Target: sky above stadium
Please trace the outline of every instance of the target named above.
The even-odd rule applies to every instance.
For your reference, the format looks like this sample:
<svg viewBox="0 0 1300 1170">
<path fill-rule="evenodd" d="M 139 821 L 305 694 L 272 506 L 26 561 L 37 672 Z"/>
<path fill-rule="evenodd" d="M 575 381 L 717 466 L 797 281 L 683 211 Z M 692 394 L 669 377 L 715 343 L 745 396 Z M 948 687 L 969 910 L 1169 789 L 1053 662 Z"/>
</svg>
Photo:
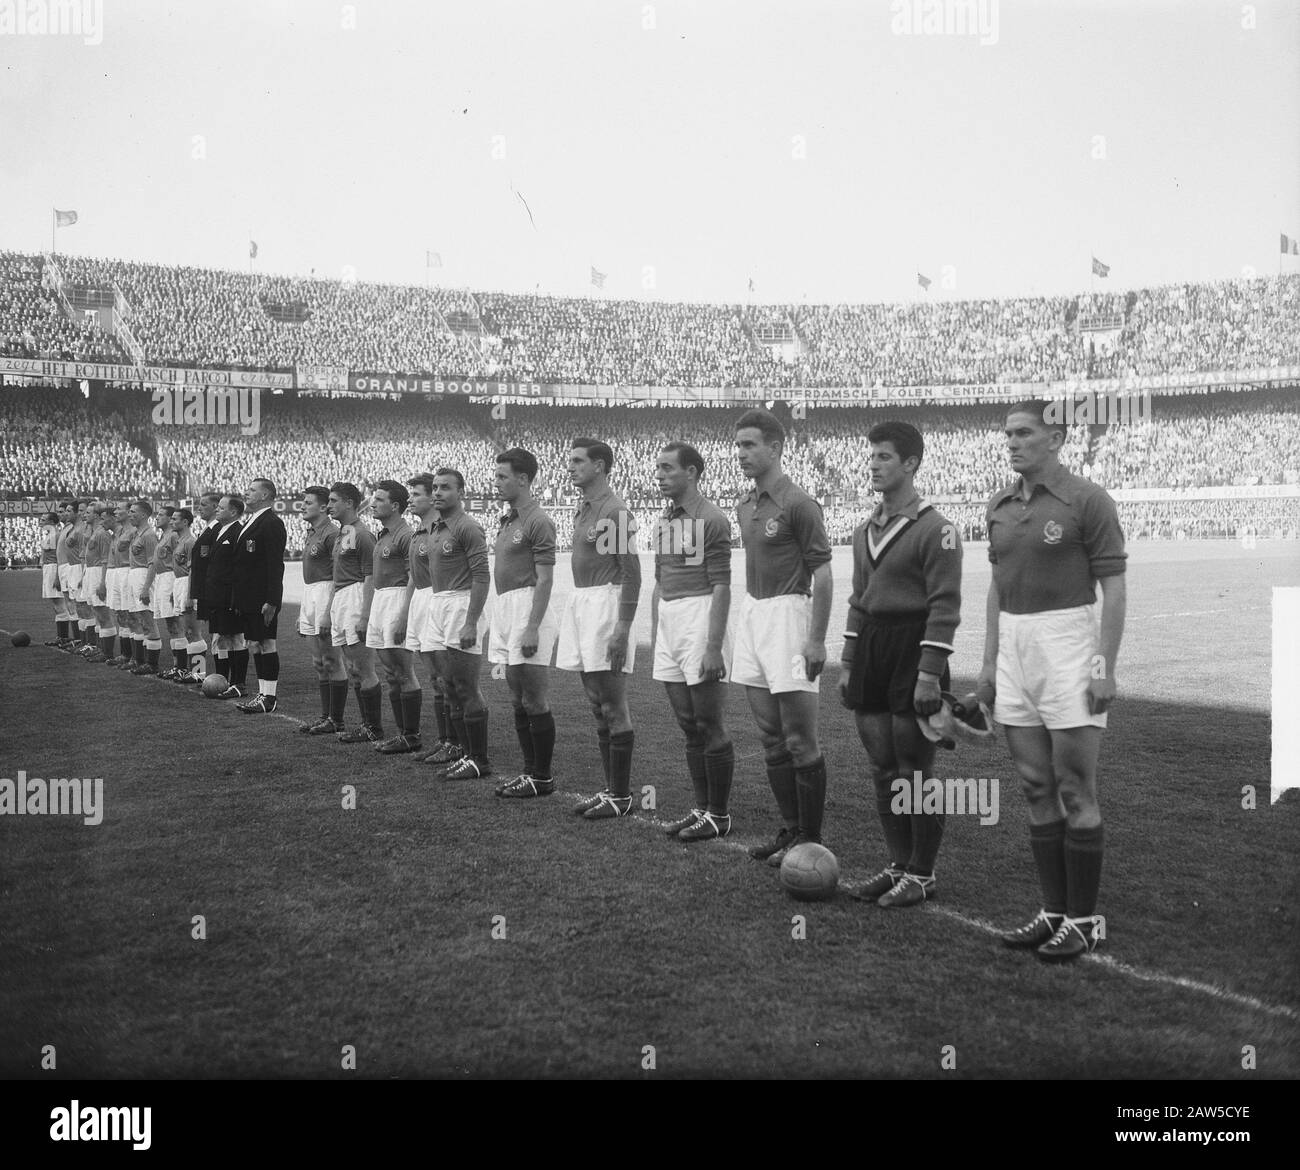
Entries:
<svg viewBox="0 0 1300 1170">
<path fill-rule="evenodd" d="M 53 207 L 78 211 L 78 224 L 57 231 L 60 252 L 246 270 L 250 238 L 259 245 L 255 271 L 590 296 L 592 267 L 607 275 L 603 296 L 713 302 L 851 302 L 1085 292 L 1094 255 L 1112 268 L 1094 287 L 1114 289 L 1300 270 L 1300 258 L 1280 256 L 1279 233 L 1300 237 L 1300 7 L 1289 0 L 1165 2 L 714 0 L 528 0 L 163 3 L 146 0 L 0 0 L 0 249 L 48 250 Z M 81 34 L 40 32 L 39 15 L 73 7 L 82 12 Z"/>
</svg>

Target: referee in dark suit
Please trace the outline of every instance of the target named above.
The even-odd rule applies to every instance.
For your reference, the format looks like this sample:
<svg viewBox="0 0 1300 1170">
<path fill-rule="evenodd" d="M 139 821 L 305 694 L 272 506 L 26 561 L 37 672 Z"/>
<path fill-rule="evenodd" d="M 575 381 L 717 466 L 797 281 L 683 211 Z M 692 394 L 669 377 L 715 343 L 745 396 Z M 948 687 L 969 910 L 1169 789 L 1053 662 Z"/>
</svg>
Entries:
<svg viewBox="0 0 1300 1170">
<path fill-rule="evenodd" d="M 212 528 L 214 535 L 205 558 L 207 564 L 201 579 L 210 631 L 213 636 L 213 654 L 217 671 L 228 679 L 227 689 L 218 697 L 225 699 L 242 699 L 248 658 L 241 627 L 237 617 L 230 608 L 234 566 L 235 543 L 242 525 L 245 501 L 237 495 L 227 494 L 220 497 Z"/>
<path fill-rule="evenodd" d="M 237 706 L 242 714 L 263 714 L 275 711 L 280 664 L 276 643 L 277 621 L 283 598 L 284 557 L 287 539 L 285 526 L 273 508 L 276 492 L 274 484 L 264 477 L 252 480 L 245 494 L 245 512 L 234 555 L 231 608 L 238 616 L 243 635 L 251 652 L 259 686 L 259 695 Z"/>
<path fill-rule="evenodd" d="M 213 648 L 213 634 L 209 627 L 210 619 L 206 593 L 206 580 L 212 545 L 218 535 L 219 527 L 214 521 L 222 493 L 212 491 L 203 493 L 197 504 L 198 514 L 206 526 L 196 539 L 191 554 L 190 579 L 190 596 L 195 605 L 197 619 L 200 624 L 204 644 L 204 653 Z"/>
</svg>

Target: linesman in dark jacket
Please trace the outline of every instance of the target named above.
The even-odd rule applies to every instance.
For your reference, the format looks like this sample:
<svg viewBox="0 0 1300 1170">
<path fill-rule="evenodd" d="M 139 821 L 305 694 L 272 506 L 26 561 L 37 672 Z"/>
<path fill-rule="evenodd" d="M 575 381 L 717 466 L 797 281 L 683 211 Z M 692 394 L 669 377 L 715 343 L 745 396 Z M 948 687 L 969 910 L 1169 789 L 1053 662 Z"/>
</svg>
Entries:
<svg viewBox="0 0 1300 1170">
<path fill-rule="evenodd" d="M 287 542 L 286 528 L 273 508 L 276 492 L 274 484 L 264 477 L 252 480 L 245 494 L 245 514 L 235 550 L 231 600 L 231 608 L 238 617 L 242 633 L 252 654 L 260 693 L 237 707 L 244 714 L 263 714 L 275 711 L 280 664 L 276 640 L 278 615 L 283 601 L 284 555 Z"/>
<path fill-rule="evenodd" d="M 241 699 L 248 658 L 238 618 L 229 607 L 233 580 L 235 544 L 241 527 L 245 501 L 240 496 L 228 494 L 220 498 L 212 527 L 215 531 L 206 559 L 207 567 L 203 577 L 203 588 L 210 630 L 213 636 L 213 653 L 217 672 L 227 677 L 228 687 L 219 697 L 226 699 Z"/>
<path fill-rule="evenodd" d="M 218 534 L 220 526 L 214 522 L 221 498 L 221 493 L 214 491 L 204 492 L 197 502 L 197 512 L 204 526 L 195 540 L 190 560 L 190 595 L 195 607 L 197 627 L 205 654 L 213 644 L 214 635 L 210 628 L 206 588 L 206 577 L 211 555 L 212 545 Z"/>
</svg>

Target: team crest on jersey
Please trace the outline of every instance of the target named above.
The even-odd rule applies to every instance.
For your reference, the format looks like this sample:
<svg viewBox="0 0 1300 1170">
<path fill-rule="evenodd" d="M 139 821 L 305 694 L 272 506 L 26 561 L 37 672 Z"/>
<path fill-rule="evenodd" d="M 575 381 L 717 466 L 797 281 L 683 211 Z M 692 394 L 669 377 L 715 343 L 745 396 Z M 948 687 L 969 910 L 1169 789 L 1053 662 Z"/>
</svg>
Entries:
<svg viewBox="0 0 1300 1170">
<path fill-rule="evenodd" d="M 382 559 L 388 559 L 391 555 L 392 549 L 391 545 L 381 547 L 380 554 Z"/>
<path fill-rule="evenodd" d="M 309 555 L 316 558 L 320 553 L 320 545 L 314 542 L 309 549 Z"/>
<path fill-rule="evenodd" d="M 428 549 L 428 543 L 422 540 L 417 543 L 417 555 L 421 557 L 427 557 Z"/>
<path fill-rule="evenodd" d="M 200 556 L 205 558 L 209 556 L 210 550 L 210 546 L 205 545 L 200 548 Z"/>
<path fill-rule="evenodd" d="M 585 539 L 588 543 L 595 543 L 598 537 L 597 526 L 593 525 L 586 530 Z"/>
<path fill-rule="evenodd" d="M 778 535 L 779 529 L 778 521 L 774 518 L 771 518 L 766 521 L 764 528 L 765 535 L 769 538 L 773 538 Z"/>
<path fill-rule="evenodd" d="M 246 551 L 251 554 L 255 552 L 255 541 L 252 539 L 245 541 Z"/>
<path fill-rule="evenodd" d="M 1060 543 L 1062 539 L 1064 530 L 1058 522 L 1050 520 L 1044 525 L 1044 543 L 1050 545 L 1055 545 Z"/>
<path fill-rule="evenodd" d="M 522 529 L 516 529 L 511 538 L 513 544 L 521 544 L 525 538 Z"/>
<path fill-rule="evenodd" d="M 441 550 L 444 555 L 449 555 L 453 553 L 455 549 L 454 541 L 448 540 L 442 543 Z"/>
</svg>

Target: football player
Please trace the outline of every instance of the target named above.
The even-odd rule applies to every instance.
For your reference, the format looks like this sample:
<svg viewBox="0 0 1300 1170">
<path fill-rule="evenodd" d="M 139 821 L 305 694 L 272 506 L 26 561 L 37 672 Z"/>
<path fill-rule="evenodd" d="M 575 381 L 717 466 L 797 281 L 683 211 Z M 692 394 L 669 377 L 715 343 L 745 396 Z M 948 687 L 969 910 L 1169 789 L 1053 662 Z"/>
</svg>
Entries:
<svg viewBox="0 0 1300 1170">
<path fill-rule="evenodd" d="M 178 625 L 172 594 L 175 580 L 174 554 L 177 537 L 173 524 L 174 508 L 163 505 L 155 514 L 153 518 L 157 526 L 156 543 L 141 595 L 151 603 L 153 641 L 158 641 L 158 648 L 147 648 L 147 664 L 154 669 L 148 673 L 158 673 L 162 639 L 166 636 L 170 647 L 174 650 L 178 632 Z M 174 667 L 164 669 L 159 676 L 171 680 Z"/>
<path fill-rule="evenodd" d="M 449 718 L 460 747 L 451 760 L 440 760 L 438 752 L 424 760 L 438 767 L 437 776 L 444 780 L 469 780 L 491 774 L 488 752 L 488 712 L 479 687 L 484 627 L 482 619 L 491 580 L 486 540 L 481 528 L 463 507 L 464 478 L 458 470 L 441 467 L 433 472 L 432 495 L 436 519 L 431 529 L 429 557 L 433 594 L 427 633 L 450 708 Z"/>
<path fill-rule="evenodd" d="M 50 511 L 42 515 L 41 557 L 42 577 L 42 597 L 52 602 L 56 632 L 56 639 L 45 642 L 47 646 L 62 648 L 68 637 L 63 593 L 60 584 L 59 551 L 62 533 L 62 520 L 59 512 Z"/>
<path fill-rule="evenodd" d="M 59 599 L 55 606 L 57 638 L 49 644 L 61 650 L 68 650 L 72 643 L 72 624 L 69 620 L 70 607 L 67 601 L 67 585 L 69 560 L 67 548 L 67 539 L 72 530 L 74 515 L 74 501 L 63 501 L 59 505 L 56 515 L 55 548 L 57 569 L 56 576 Z"/>
<path fill-rule="evenodd" d="M 489 661 L 504 666 L 513 706 L 515 732 L 523 754 L 523 771 L 512 780 L 497 787 L 496 796 L 525 799 L 554 793 L 552 764 L 557 731 L 548 698 L 550 663 L 558 635 L 558 624 L 550 608 L 556 556 L 556 526 L 532 497 L 539 468 L 535 455 L 517 446 L 496 456 L 496 493 L 508 508 L 501 517 L 494 551 L 495 563 L 493 575 L 497 596 L 489 643 Z"/>
<path fill-rule="evenodd" d="M 366 646 L 376 651 L 386 681 L 397 734 L 378 744 L 376 750 L 382 754 L 403 754 L 422 750 L 420 727 L 422 693 L 415 671 L 415 656 L 406 646 L 411 597 L 415 587 L 410 569 L 412 532 L 403 515 L 409 501 L 408 488 L 394 480 L 384 479 L 377 482 L 372 498 L 372 513 L 382 526 L 373 554 L 373 574 L 374 588 L 366 635 Z"/>
<path fill-rule="evenodd" d="M 936 745 L 921 731 L 917 720 L 937 713 L 950 680 L 947 665 L 960 615 L 961 543 L 955 526 L 917 494 L 913 481 L 924 454 L 923 436 L 907 422 L 883 422 L 868 431 L 870 480 L 881 498 L 872 515 L 853 533 L 853 578 L 839 684 L 841 700 L 852 712 L 869 764 L 889 862 L 879 873 L 850 891 L 851 896 L 886 908 L 915 906 L 936 895 L 934 868 L 944 829 L 944 813 L 893 813 L 894 781 L 931 775 Z"/>
<path fill-rule="evenodd" d="M 112 611 L 107 602 L 105 580 L 105 567 L 113 537 L 114 518 L 112 505 L 98 502 L 94 507 L 95 523 L 85 546 L 85 570 L 82 588 L 95 615 L 99 646 L 87 655 L 87 660 L 99 663 L 107 662 L 113 655 L 115 642 L 118 634 Z"/>
<path fill-rule="evenodd" d="M 362 495 L 354 483 L 339 481 L 331 487 L 328 498 L 328 512 L 340 529 L 333 546 L 333 594 L 330 613 L 331 643 L 342 652 L 348 673 L 356 693 L 361 722 L 357 730 L 338 732 L 337 739 L 344 743 L 382 742 L 381 690 L 376 672 L 374 651 L 367 646 L 365 639 L 372 600 L 375 538 L 358 516 Z M 331 719 L 341 727 L 345 713 L 343 704 L 333 705 L 338 697 L 332 692 Z"/>
<path fill-rule="evenodd" d="M 594 438 L 580 437 L 572 442 L 568 467 L 570 480 L 583 496 L 576 514 L 571 562 L 574 586 L 560 623 L 556 665 L 560 669 L 579 672 L 596 724 L 606 788 L 575 806 L 575 813 L 591 820 L 624 817 L 631 813 L 630 773 L 635 739 L 626 697 L 626 675 L 633 671 L 636 645 L 629 638 L 639 601 L 641 572 L 635 544 L 636 522 L 633 513 L 607 483 L 614 459 L 610 446 Z"/>
<path fill-rule="evenodd" d="M 731 650 L 727 636 L 731 573 L 731 526 L 725 514 L 699 492 L 699 482 L 705 471 L 705 459 L 693 445 L 678 441 L 666 444 L 656 459 L 656 480 L 662 494 L 670 501 L 654 532 L 655 584 L 652 600 L 653 679 L 663 683 L 672 709 L 686 740 L 685 753 L 694 796 L 692 812 L 666 826 L 669 836 L 689 842 L 725 837 L 731 830 L 729 799 L 734 770 L 734 747 L 724 725 L 727 663 Z"/>
<path fill-rule="evenodd" d="M 1102 932 L 1096 910 L 1103 856 L 1103 827 L 1097 795 L 1097 765 L 1102 735 L 1116 691 L 1115 671 L 1126 611 L 1124 536 L 1113 500 L 1102 488 L 1070 472 L 1059 462 L 1067 428 L 1055 419 L 1051 403 L 1032 401 L 1010 407 L 1004 426 L 1015 483 L 993 495 L 986 514 L 992 577 L 988 598 L 985 652 L 977 693 L 1002 726 L 1029 805 L 1030 839 L 1044 904 L 1032 921 L 1001 936 L 1007 946 L 1034 950 L 1046 962 L 1068 962 L 1095 948 Z M 1102 595 L 1099 627 L 1094 611 L 1098 585 Z"/>
<path fill-rule="evenodd" d="M 129 575 L 130 545 L 134 535 L 128 516 L 128 507 L 123 501 L 112 504 L 113 520 L 111 531 L 112 536 L 106 570 L 106 590 L 108 604 L 113 614 L 112 624 L 119 630 L 119 654 L 109 658 L 105 664 L 119 668 L 134 666 L 134 639 L 129 613 Z"/>
<path fill-rule="evenodd" d="M 300 732 L 313 735 L 336 734 L 342 731 L 347 692 L 347 671 L 331 637 L 330 610 L 333 597 L 333 551 L 339 530 L 328 515 L 329 488 L 313 485 L 304 490 L 302 518 L 308 529 L 302 553 L 303 594 L 298 616 L 298 633 L 311 640 L 312 663 L 317 676 L 321 710 L 319 720 L 299 727 Z M 337 710 L 337 723 L 333 716 Z"/>
<path fill-rule="evenodd" d="M 154 635 L 152 612 L 145 585 L 157 543 L 157 536 L 153 524 L 153 507 L 147 500 L 139 499 L 131 505 L 129 512 L 132 529 L 132 538 L 128 548 L 129 565 L 127 595 L 128 613 L 134 635 L 133 651 L 135 661 L 128 671 L 134 675 L 156 675 L 156 667 L 148 659 L 147 652 L 160 650 L 161 643 Z"/>
<path fill-rule="evenodd" d="M 786 435 L 779 419 L 764 409 L 747 411 L 737 420 L 735 444 L 740 471 L 755 483 L 736 508 L 746 555 L 746 594 L 737 621 L 731 681 L 743 685 L 763 744 L 767 774 L 783 823 L 772 841 L 749 850 L 752 857 L 777 867 L 793 844 L 820 842 L 828 779 L 817 736 L 819 678 L 826 660 L 825 638 L 832 596 L 831 554 L 820 506 L 784 474 L 782 464 Z"/>
<path fill-rule="evenodd" d="M 438 745 L 432 750 L 416 757 L 417 763 L 438 755 L 443 763 L 453 761 L 452 749 L 458 748 L 451 729 L 448 706 L 445 699 L 429 629 L 429 617 L 433 601 L 432 574 L 430 558 L 432 547 L 431 529 L 436 516 L 433 504 L 433 475 L 422 472 L 408 480 L 410 509 L 417 522 L 411 545 L 410 564 L 412 592 L 408 612 L 406 650 L 423 661 L 431 681 L 432 702 L 438 733 Z"/>
<path fill-rule="evenodd" d="M 175 665 L 171 673 L 172 681 L 187 685 L 200 683 L 206 644 L 199 636 L 194 600 L 191 593 L 191 580 L 196 538 L 193 532 L 193 512 L 187 508 L 179 508 L 174 514 L 173 523 L 176 539 L 173 555 L 174 582 L 173 587 L 173 605 L 177 613 L 178 632 L 171 644 Z"/>
<path fill-rule="evenodd" d="M 89 505 L 87 501 L 73 500 L 71 508 L 71 520 L 64 538 L 65 555 L 67 560 L 65 594 L 71 643 L 68 649 L 79 652 L 96 644 L 92 636 L 88 639 L 88 630 L 93 624 L 93 620 L 81 599 L 82 583 L 84 575 L 84 548 L 88 533 L 86 512 Z"/>
</svg>

